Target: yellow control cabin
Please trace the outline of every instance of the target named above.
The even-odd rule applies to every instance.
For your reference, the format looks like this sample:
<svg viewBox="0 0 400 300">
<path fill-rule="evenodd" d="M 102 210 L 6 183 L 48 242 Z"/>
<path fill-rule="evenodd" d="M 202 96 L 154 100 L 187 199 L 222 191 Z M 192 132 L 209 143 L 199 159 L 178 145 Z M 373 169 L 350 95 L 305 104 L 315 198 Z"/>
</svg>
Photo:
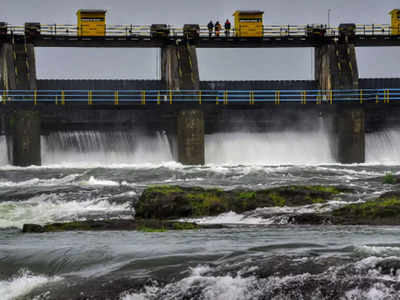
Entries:
<svg viewBox="0 0 400 300">
<path fill-rule="evenodd" d="M 264 11 L 243 11 L 238 10 L 233 14 L 235 22 L 235 35 L 238 37 L 263 37 L 263 17 Z"/>
<path fill-rule="evenodd" d="M 105 36 L 106 28 L 106 24 L 105 20 L 106 10 L 86 10 L 82 9 L 77 11 L 78 25 L 78 36 Z"/>
<path fill-rule="evenodd" d="M 395 9 L 390 12 L 391 18 L 391 22 L 392 32 L 391 30 L 392 35 L 400 35 L 400 9 Z"/>
</svg>

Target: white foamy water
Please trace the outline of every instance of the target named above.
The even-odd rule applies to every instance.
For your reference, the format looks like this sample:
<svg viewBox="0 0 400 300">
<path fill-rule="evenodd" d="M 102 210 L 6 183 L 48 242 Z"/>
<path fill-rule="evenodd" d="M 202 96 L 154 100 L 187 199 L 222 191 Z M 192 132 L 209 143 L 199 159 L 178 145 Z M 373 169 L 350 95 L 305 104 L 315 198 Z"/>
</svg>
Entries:
<svg viewBox="0 0 400 300">
<path fill-rule="evenodd" d="M 238 214 L 234 212 L 230 212 L 224 213 L 214 217 L 209 217 L 190 219 L 180 219 L 180 221 L 185 222 L 194 222 L 200 224 L 245 224 L 249 225 L 262 224 L 270 224 L 272 223 L 268 220 L 260 217 L 256 217 L 246 216 L 242 214 Z"/>
<path fill-rule="evenodd" d="M 113 132 L 83 131 L 76 131 L 72 132 L 56 132 L 42 138 L 42 165 L 66 165 L 70 164 L 75 165 L 95 165 L 138 164 L 143 164 L 147 163 L 158 164 L 171 161 L 173 160 L 169 141 L 165 134 L 159 133 L 152 137 L 144 136 L 136 133 L 119 131 Z"/>
<path fill-rule="evenodd" d="M 324 213 L 347 205 L 351 203 L 361 203 L 364 201 L 345 202 L 347 201 L 331 201 L 324 203 L 293 207 L 286 206 L 280 207 L 272 207 L 258 208 L 253 211 L 249 211 L 244 214 L 238 214 L 232 211 L 215 216 L 199 218 L 187 218 L 181 219 L 178 221 L 187 222 L 194 222 L 200 224 L 226 224 L 249 225 L 259 225 L 282 224 L 286 224 L 288 221 L 288 216 L 312 213 Z"/>
<path fill-rule="evenodd" d="M 58 194 L 43 194 L 24 201 L 8 201 L 0 202 L 0 228 L 16 227 L 20 228 L 27 223 L 42 224 L 60 221 L 70 221 L 80 219 L 84 219 L 91 215 L 95 216 L 102 215 L 103 217 L 109 214 L 122 213 L 130 212 L 130 207 L 129 203 L 119 204 L 111 203 L 104 199 L 89 199 L 85 201 L 67 200 L 60 200 Z"/>
<path fill-rule="evenodd" d="M 299 132 L 259 133 L 225 133 L 208 135 L 205 140 L 206 144 L 206 162 L 217 164 L 252 164 L 265 165 L 288 164 L 310 164 L 333 163 L 334 159 L 331 152 L 328 134 L 321 130 L 319 131 L 307 133 Z"/>
<path fill-rule="evenodd" d="M 390 129 L 383 132 L 372 133 L 366 135 L 366 161 L 384 164 L 400 164 L 400 129 Z"/>
<path fill-rule="evenodd" d="M 18 187 L 39 186 L 48 186 L 69 185 L 79 176 L 83 174 L 71 174 L 61 178 L 57 178 L 45 179 L 34 178 L 24 181 L 17 182 L 11 181 L 0 181 L 0 187 Z"/>
<path fill-rule="evenodd" d="M 356 250 L 357 251 L 364 254 L 378 256 L 395 256 L 400 257 L 400 247 L 384 246 L 369 246 L 365 245 L 363 246 L 357 247 Z"/>
<path fill-rule="evenodd" d="M 0 166 L 3 166 L 8 164 L 7 148 L 6 137 L 4 136 L 0 136 Z"/>
<path fill-rule="evenodd" d="M 370 288 L 366 290 L 362 290 L 358 288 L 349 291 L 345 294 L 345 298 L 341 298 L 344 300 L 376 300 L 380 299 L 389 300 L 395 300 L 399 299 L 396 291 L 392 288 L 387 288 L 384 284 L 380 283 L 376 283 Z"/>
<path fill-rule="evenodd" d="M 34 289 L 44 285 L 50 283 L 62 280 L 62 277 L 54 276 L 56 277 L 50 277 L 43 275 L 35 275 L 28 271 L 23 270 L 18 273 L 18 275 L 8 280 L 4 281 L 0 281 L 0 294 L 2 300 L 12 300 L 25 295 Z"/>
<path fill-rule="evenodd" d="M 326 281 L 342 286 L 344 282 L 357 287 L 344 291 L 344 296 L 337 299 L 346 300 L 375 300 L 379 299 L 398 300 L 398 292 L 393 283 L 400 281 L 398 276 L 382 275 L 375 265 L 385 259 L 381 258 L 371 257 L 357 262 L 352 266 L 356 268 L 355 274 L 350 273 L 343 276 L 343 269 L 349 268 L 349 265 L 338 267 L 332 267 L 320 274 L 303 273 L 294 275 L 278 276 L 270 276 L 266 278 L 258 278 L 254 276 L 241 277 L 241 271 L 234 275 L 229 274 L 221 276 L 214 276 L 212 268 L 203 266 L 193 268 L 189 276 L 177 282 L 169 284 L 164 287 L 152 286 L 145 287 L 145 291 L 138 293 L 125 293 L 121 296 L 121 300 L 142 300 L 171 299 L 184 298 L 193 295 L 206 300 L 214 300 L 231 299 L 235 300 L 256 299 L 328 299 L 323 296 L 326 291 Z M 359 276 L 369 270 L 367 278 L 378 281 L 368 286 L 358 287 Z M 317 282 L 321 283 L 310 290 L 310 285 Z M 339 277 L 337 272 L 341 273 Z"/>
<path fill-rule="evenodd" d="M 83 184 L 92 185 L 97 186 L 95 185 L 104 186 L 118 186 L 121 184 L 115 181 L 110 180 L 106 180 L 96 179 L 95 177 L 91 176 L 87 182 L 82 182 Z"/>
<path fill-rule="evenodd" d="M 169 284 L 162 289 L 165 299 L 175 299 L 176 295 L 178 299 L 179 296 L 186 293 L 194 287 L 201 287 L 201 299 L 208 300 L 245 300 L 261 296 L 261 292 L 254 289 L 257 281 L 255 277 L 249 276 L 251 277 L 244 278 L 239 275 L 235 276 L 225 275 L 227 276 L 207 276 L 205 273 L 211 269 L 203 266 L 199 266 L 191 269 L 191 275 L 176 283 Z M 121 300 L 148 300 L 159 299 L 156 294 L 162 290 L 155 287 L 147 287 L 143 293 L 129 293 L 121 296 Z"/>
</svg>

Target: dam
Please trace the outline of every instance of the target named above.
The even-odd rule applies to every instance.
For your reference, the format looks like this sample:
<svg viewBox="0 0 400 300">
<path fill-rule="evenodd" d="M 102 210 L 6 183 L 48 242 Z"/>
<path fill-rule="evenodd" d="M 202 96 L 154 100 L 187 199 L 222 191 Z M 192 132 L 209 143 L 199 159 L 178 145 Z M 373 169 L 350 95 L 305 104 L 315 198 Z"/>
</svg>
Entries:
<svg viewBox="0 0 400 300">
<path fill-rule="evenodd" d="M 1 103 L 0 107 L 1 133 L 6 137 L 8 162 L 18 166 L 41 165 L 41 136 L 47 136 L 56 131 L 93 130 L 105 131 L 138 129 L 153 134 L 157 132 L 165 133 L 173 150 L 174 158 L 183 164 L 205 164 L 204 135 L 244 128 L 254 131 L 273 132 L 288 130 L 298 130 L 301 120 L 308 120 L 301 130 L 310 130 L 323 120 L 336 161 L 342 163 L 361 163 L 365 161 L 365 134 L 391 128 L 397 124 L 400 95 L 400 79 L 359 79 L 355 47 L 400 46 L 400 37 L 392 26 L 341 24 L 338 28 L 303 26 L 263 26 L 262 34 L 258 37 L 241 35 L 236 32 L 210 36 L 205 26 L 192 24 L 176 27 L 166 25 L 128 26 L 106 26 L 100 35 L 82 34 L 79 27 L 67 25 L 45 25 L 38 23 L 27 23 L 23 26 L 12 26 L 0 22 Z M 36 78 L 35 47 L 102 47 L 161 48 L 160 67 L 162 80 L 40 80 Z M 311 47 L 315 49 L 315 80 L 291 81 L 200 81 L 196 48 L 239 48 L 268 48 Z"/>
</svg>

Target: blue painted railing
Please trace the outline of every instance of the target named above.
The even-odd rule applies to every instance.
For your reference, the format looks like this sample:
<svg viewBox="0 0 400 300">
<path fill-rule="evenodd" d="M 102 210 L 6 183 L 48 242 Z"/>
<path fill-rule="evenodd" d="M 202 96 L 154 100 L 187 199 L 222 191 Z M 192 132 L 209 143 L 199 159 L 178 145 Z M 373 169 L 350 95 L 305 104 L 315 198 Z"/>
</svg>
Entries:
<svg viewBox="0 0 400 300">
<path fill-rule="evenodd" d="M 0 90 L 0 103 L 6 104 L 19 103 L 25 103 L 40 104 L 49 103 L 62 105 L 76 103 L 92 105 L 93 104 L 141 104 L 152 103 L 161 104 L 165 103 L 170 104 L 183 102 L 224 104 L 237 103 L 245 104 L 243 103 L 253 104 L 271 102 L 276 104 L 288 102 L 301 103 L 317 103 L 315 104 L 342 102 L 355 102 L 364 103 L 368 102 L 387 103 L 400 100 L 400 89 L 368 89 L 346 90 L 180 90 L 99 90 Z"/>
</svg>

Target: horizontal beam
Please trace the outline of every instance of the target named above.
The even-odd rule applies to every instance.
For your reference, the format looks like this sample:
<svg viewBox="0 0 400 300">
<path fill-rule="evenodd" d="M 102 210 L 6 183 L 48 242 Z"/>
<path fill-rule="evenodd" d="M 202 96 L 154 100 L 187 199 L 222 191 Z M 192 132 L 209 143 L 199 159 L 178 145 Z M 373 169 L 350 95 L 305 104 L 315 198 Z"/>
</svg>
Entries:
<svg viewBox="0 0 400 300">
<path fill-rule="evenodd" d="M 246 104 L 253 105 L 257 103 L 272 103 L 276 104 L 285 103 L 299 103 L 303 104 L 310 103 L 321 104 L 326 103 L 330 104 L 337 103 L 351 102 L 366 103 L 379 103 L 400 102 L 400 89 L 358 89 L 356 90 L 182 90 L 178 91 L 174 90 L 0 90 L 0 103 L 5 105 L 10 104 L 29 103 L 34 105 L 41 104 L 54 104 L 58 105 L 73 104 L 85 104 L 90 106 L 97 104 L 121 105 L 168 104 L 186 103 L 209 104 Z"/>
<path fill-rule="evenodd" d="M 160 48 L 167 44 L 175 43 L 181 38 L 173 37 L 164 40 L 154 39 L 147 37 L 114 37 L 110 36 L 106 37 L 84 37 L 62 36 L 39 36 L 28 41 L 37 47 L 83 47 L 106 48 Z M 308 48 L 321 46 L 322 44 L 333 43 L 336 38 L 330 37 L 326 37 L 322 40 L 314 40 L 308 37 L 297 37 L 268 37 L 258 38 L 214 37 L 210 38 L 206 37 L 200 37 L 197 41 L 190 41 L 199 48 Z M 373 47 L 400 46 L 400 36 L 357 36 L 350 41 L 357 47 Z M 0 40 L 0 42 L 12 42 L 12 36 L 3 36 Z M 14 36 L 14 42 L 25 42 L 24 36 Z"/>
<path fill-rule="evenodd" d="M 115 48 L 160 48 L 168 44 L 174 44 L 182 38 L 175 37 L 171 37 L 162 40 L 158 39 L 153 39 L 149 37 L 120 37 L 116 36 L 98 37 L 55 36 L 38 36 L 28 41 L 37 47 L 74 47 Z M 289 47 L 299 47 L 303 48 L 312 47 L 317 47 L 319 43 L 308 38 L 300 37 L 244 38 L 238 38 L 232 37 L 228 38 L 220 37 L 200 37 L 197 41 L 190 41 L 199 48 L 266 48 Z M 25 42 L 24 36 L 7 36 L 0 39 L 0 42 Z"/>
<path fill-rule="evenodd" d="M 353 41 L 354 45 L 357 47 L 377 47 L 396 46 L 400 46 L 400 35 L 390 36 L 377 36 L 365 35 L 361 35 L 356 37 Z"/>
</svg>

